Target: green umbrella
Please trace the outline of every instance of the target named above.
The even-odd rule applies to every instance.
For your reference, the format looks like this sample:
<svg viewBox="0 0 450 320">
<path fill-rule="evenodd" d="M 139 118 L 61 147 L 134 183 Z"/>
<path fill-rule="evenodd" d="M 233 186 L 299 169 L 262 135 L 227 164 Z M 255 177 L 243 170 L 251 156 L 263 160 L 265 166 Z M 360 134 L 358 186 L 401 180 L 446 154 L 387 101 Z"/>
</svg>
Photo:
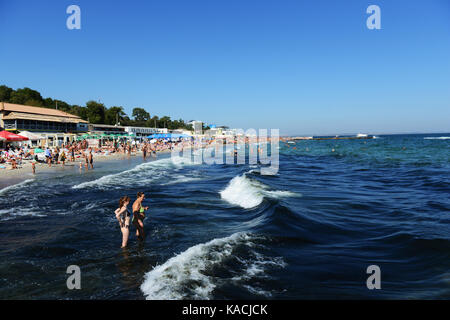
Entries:
<svg viewBox="0 0 450 320">
<path fill-rule="evenodd" d="M 35 148 L 34 151 L 34 153 L 41 153 L 45 151 L 39 148 Z"/>
</svg>

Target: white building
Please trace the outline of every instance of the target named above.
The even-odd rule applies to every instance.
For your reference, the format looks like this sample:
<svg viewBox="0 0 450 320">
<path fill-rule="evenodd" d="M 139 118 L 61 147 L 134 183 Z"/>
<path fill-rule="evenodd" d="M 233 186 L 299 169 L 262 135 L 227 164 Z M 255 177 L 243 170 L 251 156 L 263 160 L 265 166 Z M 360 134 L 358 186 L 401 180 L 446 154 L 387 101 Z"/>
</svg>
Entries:
<svg viewBox="0 0 450 320">
<path fill-rule="evenodd" d="M 201 121 L 192 121 L 188 123 L 188 124 L 192 125 L 194 132 L 195 135 L 201 135 L 204 133 L 202 132 L 203 126 L 203 122 Z"/>
<path fill-rule="evenodd" d="M 127 126 L 123 128 L 125 128 L 125 132 L 126 132 L 129 134 L 133 134 L 137 136 L 147 136 L 152 134 L 161 133 L 168 133 L 168 129 L 166 128 L 161 128 L 141 127 L 129 127 Z"/>
</svg>

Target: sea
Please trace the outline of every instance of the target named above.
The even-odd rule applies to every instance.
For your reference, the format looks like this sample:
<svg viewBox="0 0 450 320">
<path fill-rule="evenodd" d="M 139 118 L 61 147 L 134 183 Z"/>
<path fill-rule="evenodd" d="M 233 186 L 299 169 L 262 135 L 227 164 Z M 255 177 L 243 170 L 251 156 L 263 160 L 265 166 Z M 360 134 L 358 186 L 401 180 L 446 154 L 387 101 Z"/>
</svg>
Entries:
<svg viewBox="0 0 450 320">
<path fill-rule="evenodd" d="M 24 174 L 24 181 L 0 188 L 0 299 L 122 299 L 127 300 L 164 299 L 450 299 L 450 134 L 416 134 L 412 135 L 380 135 L 373 139 L 343 140 L 305 140 L 279 144 L 279 170 L 272 174 L 261 174 L 262 163 L 228 164 L 193 163 L 182 157 L 163 155 L 145 160 L 138 156 L 123 160 L 94 163 L 96 169 L 87 171 L 68 166 L 50 173 Z M 146 193 L 144 205 L 149 207 L 145 221 L 146 239 L 138 241 L 132 226 L 128 248 L 120 249 L 122 236 L 114 212 L 121 196 L 128 195 L 134 200 L 138 191 Z M 79 266 L 81 288 L 70 290 L 67 285 L 70 274 L 68 266 Z M 378 267 L 379 288 L 368 288 L 372 274 L 370 266 Z"/>
</svg>

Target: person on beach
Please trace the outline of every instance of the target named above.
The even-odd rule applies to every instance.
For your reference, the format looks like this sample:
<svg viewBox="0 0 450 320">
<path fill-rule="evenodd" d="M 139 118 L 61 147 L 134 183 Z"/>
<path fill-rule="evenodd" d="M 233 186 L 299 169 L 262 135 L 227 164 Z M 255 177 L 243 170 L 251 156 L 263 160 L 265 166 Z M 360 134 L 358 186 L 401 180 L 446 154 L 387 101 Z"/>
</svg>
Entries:
<svg viewBox="0 0 450 320">
<path fill-rule="evenodd" d="M 121 248 L 123 248 L 127 246 L 127 244 L 129 236 L 130 217 L 131 215 L 127 207 L 130 202 L 130 198 L 128 196 L 124 196 L 119 199 L 119 206 L 115 211 L 116 218 L 119 222 L 120 227 L 122 234 L 122 244 Z"/>
<path fill-rule="evenodd" d="M 50 149 L 47 147 L 45 151 L 45 156 L 49 167 L 51 167 L 51 158 L 52 158 Z"/>
<path fill-rule="evenodd" d="M 142 146 L 143 160 L 147 159 L 146 158 L 147 150 L 147 146 L 144 144 L 143 148 Z"/>
<path fill-rule="evenodd" d="M 83 156 L 85 160 L 85 167 L 88 171 L 89 165 L 89 161 L 88 156 L 85 151 L 84 153 L 83 151 Z"/>
<path fill-rule="evenodd" d="M 60 157 L 60 161 L 61 161 L 63 166 L 65 166 L 66 156 L 64 150 L 63 150 Z"/>
<path fill-rule="evenodd" d="M 133 219 L 132 221 L 136 228 L 136 236 L 137 236 L 139 240 L 143 240 L 145 236 L 144 229 L 143 221 L 145 217 L 145 210 L 148 210 L 148 207 L 144 207 L 143 208 L 142 203 L 145 198 L 145 194 L 142 192 L 138 192 L 137 194 L 137 198 L 132 207 L 133 213 Z"/>
<path fill-rule="evenodd" d="M 72 145 L 70 149 L 71 155 L 71 162 L 75 162 L 75 147 L 73 146 Z"/>
<path fill-rule="evenodd" d="M 93 157 L 92 150 L 90 147 L 89 152 L 89 157 L 88 155 L 89 160 L 89 163 L 91 167 L 92 170 L 93 168 Z"/>
<path fill-rule="evenodd" d="M 17 167 L 17 163 L 15 158 L 12 158 L 11 161 L 11 170 L 14 169 L 18 169 Z"/>
<path fill-rule="evenodd" d="M 32 164 L 32 173 L 35 174 L 36 173 L 35 168 L 35 162 L 32 162 L 31 166 Z"/>
</svg>

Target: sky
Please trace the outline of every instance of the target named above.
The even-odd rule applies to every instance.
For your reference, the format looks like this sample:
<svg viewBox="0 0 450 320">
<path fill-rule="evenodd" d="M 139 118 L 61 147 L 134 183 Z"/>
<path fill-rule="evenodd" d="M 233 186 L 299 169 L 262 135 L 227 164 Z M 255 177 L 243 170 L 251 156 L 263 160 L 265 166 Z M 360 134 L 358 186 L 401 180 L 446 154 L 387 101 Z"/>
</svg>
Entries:
<svg viewBox="0 0 450 320">
<path fill-rule="evenodd" d="M 16 89 L 26 87 L 38 90 L 43 96 L 63 100 L 71 104 L 85 105 L 88 100 L 100 101 L 107 106 L 122 106 L 129 115 L 134 107 L 143 107 L 152 115 L 167 115 L 174 119 L 201 120 L 208 124 L 225 125 L 233 128 L 280 129 L 281 135 L 316 135 L 365 133 L 450 132 L 450 0 L 395 1 L 329 0 L 178 0 L 139 1 L 59 0 L 49 1 L 0 0 L 0 83 Z M 81 10 L 81 30 L 69 30 L 66 25 L 68 5 L 77 4 Z M 366 22 L 370 15 L 365 11 L 369 5 L 379 5 L 381 12 L 381 30 L 367 29 Z"/>
</svg>

